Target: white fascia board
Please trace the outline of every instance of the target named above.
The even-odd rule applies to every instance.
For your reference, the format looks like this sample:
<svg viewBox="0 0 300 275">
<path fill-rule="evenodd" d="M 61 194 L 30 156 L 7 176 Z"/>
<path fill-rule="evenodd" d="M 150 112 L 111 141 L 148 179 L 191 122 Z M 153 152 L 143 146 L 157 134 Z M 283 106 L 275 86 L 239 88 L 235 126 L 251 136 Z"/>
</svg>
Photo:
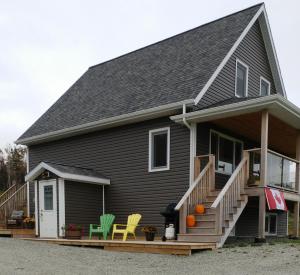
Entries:
<svg viewBox="0 0 300 275">
<path fill-rule="evenodd" d="M 264 9 L 264 3 L 251 20 L 240 36 L 226 55 L 215 71 L 195 99 L 195 105 L 197 105 L 208 89 L 221 71 L 235 51 L 256 21 L 263 11 Z"/>
<path fill-rule="evenodd" d="M 202 110 L 189 113 L 183 115 L 179 115 L 170 117 L 170 119 L 178 123 L 183 123 L 183 118 L 189 122 L 201 122 L 224 118 L 238 115 L 256 112 L 266 109 L 268 109 L 272 115 L 276 116 L 281 120 L 294 127 L 300 130 L 300 110 L 297 106 L 290 102 L 282 96 L 278 95 L 273 95 L 247 100 L 242 102 L 234 103 Z"/>
<path fill-rule="evenodd" d="M 68 180 L 82 182 L 94 184 L 104 185 L 108 185 L 110 184 L 110 180 L 109 179 L 99 178 L 88 176 L 72 174 L 60 172 L 60 171 L 43 162 L 41 162 L 41 163 L 25 176 L 25 181 L 32 181 L 36 179 L 43 171 L 47 170 L 53 173 L 59 177 Z"/>
<path fill-rule="evenodd" d="M 190 99 L 182 101 L 164 105 L 139 111 L 109 118 L 72 127 L 67 128 L 60 130 L 34 136 L 29 138 L 19 139 L 15 142 L 16 144 L 29 145 L 45 142 L 62 138 L 73 136 L 90 132 L 119 126 L 146 120 L 160 117 L 166 115 L 171 115 L 175 111 L 180 108 L 184 105 L 193 105 L 194 101 L 193 99 Z"/>
<path fill-rule="evenodd" d="M 263 9 L 263 16 L 259 16 L 259 22 L 261 29 L 264 41 L 266 48 L 268 58 L 270 63 L 271 69 L 274 79 L 275 84 L 277 91 L 278 89 L 282 90 L 284 97 L 287 98 L 287 96 L 279 64 L 278 57 L 276 51 L 274 42 L 270 26 L 267 14 L 265 7 Z"/>
</svg>

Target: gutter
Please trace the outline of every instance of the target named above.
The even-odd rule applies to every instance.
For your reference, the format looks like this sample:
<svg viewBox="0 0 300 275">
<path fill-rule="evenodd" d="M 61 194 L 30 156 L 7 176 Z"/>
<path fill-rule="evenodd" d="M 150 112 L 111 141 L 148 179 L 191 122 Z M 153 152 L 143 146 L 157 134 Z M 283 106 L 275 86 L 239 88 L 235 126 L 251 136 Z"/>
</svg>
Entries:
<svg viewBox="0 0 300 275">
<path fill-rule="evenodd" d="M 21 138 L 14 142 L 17 144 L 29 145 L 41 143 L 55 140 L 82 134 L 104 129 L 110 128 L 132 123 L 143 121 L 149 119 L 157 118 L 163 116 L 169 116 L 173 114 L 180 108 L 184 105 L 193 105 L 194 100 L 192 99 L 182 101 L 159 106 L 122 115 L 104 119 L 93 122 L 88 123 L 55 131 L 26 138 Z"/>
<path fill-rule="evenodd" d="M 273 95 L 269 96 L 252 99 L 247 100 L 240 102 L 214 107 L 209 108 L 189 113 L 179 115 L 171 116 L 170 119 L 178 123 L 185 123 L 190 122 L 199 118 L 205 119 L 214 116 L 218 116 L 221 118 L 223 118 L 230 115 L 230 113 L 239 111 L 241 113 L 249 113 L 249 109 L 256 109 L 265 108 L 269 108 L 277 105 L 288 111 L 293 115 L 300 119 L 300 109 L 295 105 L 283 97 L 279 95 Z"/>
</svg>

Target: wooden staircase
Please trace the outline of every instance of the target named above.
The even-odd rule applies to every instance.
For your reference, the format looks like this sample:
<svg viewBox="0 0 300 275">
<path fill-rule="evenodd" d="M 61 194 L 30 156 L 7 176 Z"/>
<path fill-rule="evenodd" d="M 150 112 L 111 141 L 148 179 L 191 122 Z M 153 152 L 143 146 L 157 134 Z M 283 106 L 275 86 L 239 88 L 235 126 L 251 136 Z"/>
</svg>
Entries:
<svg viewBox="0 0 300 275">
<path fill-rule="evenodd" d="M 27 184 L 17 185 L 16 184 L 12 186 L 0 196 L 0 228 L 6 228 L 6 224 L 7 218 L 9 218 L 14 210 L 23 210 L 26 216 L 27 212 Z"/>
<path fill-rule="evenodd" d="M 244 156 L 240 163 L 233 173 L 228 181 L 222 190 L 215 190 L 215 160 L 213 155 L 196 157 L 195 166 L 198 171 L 195 171 L 196 179 L 177 205 L 175 209 L 179 211 L 180 219 L 180 232 L 178 235 L 178 241 L 189 242 L 215 243 L 217 247 L 222 247 L 236 223 L 245 207 L 248 201 L 248 196 L 244 193 L 244 188 L 249 176 L 249 156 L 248 152 L 244 152 Z M 194 227 L 186 227 L 186 216 L 191 214 L 195 215 L 196 219 L 196 223 Z M 197 204 L 205 204 L 205 214 L 196 214 L 194 210 Z M 200 173 L 200 165 L 204 158 L 208 158 L 208 162 Z"/>
</svg>

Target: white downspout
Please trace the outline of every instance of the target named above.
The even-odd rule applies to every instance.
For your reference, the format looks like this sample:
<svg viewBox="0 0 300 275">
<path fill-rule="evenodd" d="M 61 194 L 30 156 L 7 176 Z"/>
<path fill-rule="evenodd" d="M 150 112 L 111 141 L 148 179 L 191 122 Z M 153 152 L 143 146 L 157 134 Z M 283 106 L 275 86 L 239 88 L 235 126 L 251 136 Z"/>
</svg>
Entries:
<svg viewBox="0 0 300 275">
<path fill-rule="evenodd" d="M 191 186 L 194 180 L 194 159 L 196 155 L 196 146 L 197 134 L 197 130 L 196 123 L 193 123 L 189 124 L 186 120 L 185 116 L 186 112 L 186 106 L 187 105 L 183 104 L 183 123 L 190 131 L 190 168 L 189 183 Z"/>
<path fill-rule="evenodd" d="M 102 187 L 102 200 L 103 206 L 102 204 L 103 208 L 103 216 L 105 213 L 105 188 L 103 184 Z"/>
<path fill-rule="evenodd" d="M 30 185 L 29 181 L 26 182 L 27 192 L 27 216 L 30 217 L 30 188 L 29 184 Z M 27 146 L 26 151 L 26 172 L 28 175 L 29 171 L 29 149 Z"/>
</svg>

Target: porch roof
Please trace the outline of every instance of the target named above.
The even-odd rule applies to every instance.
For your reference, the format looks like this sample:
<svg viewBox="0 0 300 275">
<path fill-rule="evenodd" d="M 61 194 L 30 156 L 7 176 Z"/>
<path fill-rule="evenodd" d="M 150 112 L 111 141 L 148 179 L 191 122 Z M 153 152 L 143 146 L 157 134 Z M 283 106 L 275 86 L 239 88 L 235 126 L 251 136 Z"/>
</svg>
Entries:
<svg viewBox="0 0 300 275">
<path fill-rule="evenodd" d="M 25 181 L 33 181 L 46 170 L 51 172 L 61 178 L 68 180 L 87 183 L 103 185 L 110 185 L 110 180 L 106 178 L 96 171 L 95 170 L 77 167 L 64 165 L 60 164 L 45 162 L 41 162 L 25 176 Z"/>
<path fill-rule="evenodd" d="M 209 121 L 251 113 L 259 112 L 263 110 L 268 110 L 270 114 L 296 129 L 300 129 L 300 109 L 295 105 L 283 97 L 279 95 L 270 95 L 251 99 L 245 98 L 245 100 L 218 106 L 213 107 L 179 115 L 172 116 L 171 119 L 176 122 L 181 123 L 185 120 L 188 122 L 202 122 Z"/>
</svg>

